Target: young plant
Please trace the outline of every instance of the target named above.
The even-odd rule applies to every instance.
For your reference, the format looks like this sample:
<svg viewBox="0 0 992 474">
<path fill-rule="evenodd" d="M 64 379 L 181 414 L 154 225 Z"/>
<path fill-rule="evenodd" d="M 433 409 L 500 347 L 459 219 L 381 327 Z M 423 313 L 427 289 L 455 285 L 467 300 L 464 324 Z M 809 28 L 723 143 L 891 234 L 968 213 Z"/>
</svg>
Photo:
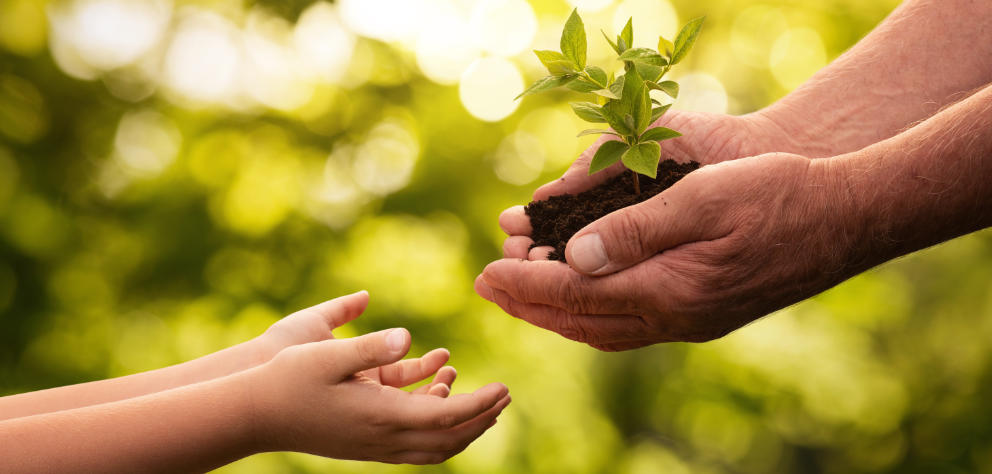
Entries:
<svg viewBox="0 0 992 474">
<path fill-rule="evenodd" d="M 578 136 L 593 134 L 612 134 L 620 139 L 603 143 L 590 163 L 589 175 L 621 161 L 632 173 L 636 194 L 640 193 L 638 173 L 655 179 L 660 158 L 660 141 L 678 137 L 681 133 L 665 127 L 647 128 L 664 114 L 672 104 L 662 105 L 648 94 L 650 90 L 660 90 L 674 99 L 678 96 L 679 86 L 676 82 L 662 79 L 674 65 L 682 61 L 693 46 L 704 18 L 696 18 L 684 25 L 673 43 L 660 36 L 657 50 L 646 48 L 633 48 L 632 17 L 614 41 L 603 32 L 605 38 L 624 65 L 624 73 L 616 78 L 599 67 L 585 64 L 587 44 L 584 24 L 575 9 L 567 20 L 560 41 L 560 51 L 534 50 L 535 54 L 549 72 L 549 76 L 539 79 L 516 98 L 564 86 L 574 91 L 596 94 L 596 102 L 575 102 L 570 104 L 574 112 L 584 121 L 608 124 L 611 129 L 590 129 L 582 131 Z"/>
</svg>

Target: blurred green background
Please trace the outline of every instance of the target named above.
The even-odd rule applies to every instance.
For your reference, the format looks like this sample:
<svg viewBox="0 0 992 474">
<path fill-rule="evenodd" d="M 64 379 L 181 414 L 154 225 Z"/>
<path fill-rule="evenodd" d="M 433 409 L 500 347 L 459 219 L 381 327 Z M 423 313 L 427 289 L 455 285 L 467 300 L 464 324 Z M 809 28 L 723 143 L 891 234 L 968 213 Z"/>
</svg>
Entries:
<svg viewBox="0 0 992 474">
<path fill-rule="evenodd" d="M 336 461 L 282 452 L 256 456 L 223 468 L 221 472 L 517 472 L 568 473 L 869 472 L 992 472 L 992 234 L 981 232 L 882 266 L 809 301 L 767 317 L 719 341 L 699 345 L 670 344 L 619 354 L 602 353 L 518 321 L 473 294 L 471 281 L 486 263 L 500 256 L 499 210 L 526 201 L 534 187 L 557 176 L 593 138 L 573 139 L 581 126 L 563 102 L 575 97 L 564 92 L 511 101 L 542 70 L 528 50 L 554 48 L 567 12 L 576 4 L 586 21 L 593 63 L 604 63 L 609 52 L 597 29 L 615 33 L 629 15 L 635 15 L 635 43 L 649 45 L 693 16 L 708 16 L 694 53 L 673 74 L 684 90 L 675 108 L 733 113 L 753 112 L 782 96 L 859 39 L 895 7 L 898 1 L 562 0 L 342 0 L 336 3 L 267 1 L 0 0 L 0 395 L 126 374 L 187 360 L 253 337 L 285 313 L 358 289 L 369 289 L 373 299 L 367 314 L 338 333 L 341 337 L 398 325 L 413 331 L 416 354 L 441 345 L 451 349 L 460 374 L 456 392 L 498 380 L 510 385 L 515 401 L 497 426 L 464 453 L 438 467 L 413 467 Z"/>
</svg>

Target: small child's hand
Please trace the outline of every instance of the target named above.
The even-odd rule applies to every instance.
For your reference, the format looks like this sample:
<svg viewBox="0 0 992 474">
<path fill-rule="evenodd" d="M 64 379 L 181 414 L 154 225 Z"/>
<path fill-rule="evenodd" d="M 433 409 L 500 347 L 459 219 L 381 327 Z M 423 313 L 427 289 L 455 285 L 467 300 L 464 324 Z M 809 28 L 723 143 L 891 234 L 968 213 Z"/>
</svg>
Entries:
<svg viewBox="0 0 992 474">
<path fill-rule="evenodd" d="M 253 402 L 255 432 L 260 451 L 289 450 L 342 459 L 371 460 L 393 463 L 429 464 L 442 462 L 460 452 L 495 423 L 497 417 L 510 401 L 507 388 L 499 383 L 490 384 L 470 394 L 461 394 L 446 398 L 404 391 L 389 385 L 406 385 L 430 375 L 432 367 L 441 365 L 426 359 L 441 358 L 435 350 L 419 360 L 400 361 L 410 348 L 410 334 L 404 329 L 392 329 L 350 339 L 328 340 L 292 346 L 281 351 L 269 362 L 246 373 Z"/>
<path fill-rule="evenodd" d="M 362 314 L 369 302 L 369 295 L 365 290 L 356 293 L 336 298 L 293 313 L 276 322 L 257 338 L 258 356 L 259 363 L 267 362 L 284 349 L 291 346 L 334 339 L 332 330 L 345 324 Z M 448 351 L 441 349 L 437 349 L 426 354 L 419 359 L 398 362 L 387 366 L 373 368 L 363 373 L 370 378 L 385 385 L 403 387 L 436 373 L 433 382 L 416 389 L 413 393 L 437 395 L 444 398 L 449 394 L 457 373 L 453 367 L 443 367 L 449 357 Z"/>
</svg>

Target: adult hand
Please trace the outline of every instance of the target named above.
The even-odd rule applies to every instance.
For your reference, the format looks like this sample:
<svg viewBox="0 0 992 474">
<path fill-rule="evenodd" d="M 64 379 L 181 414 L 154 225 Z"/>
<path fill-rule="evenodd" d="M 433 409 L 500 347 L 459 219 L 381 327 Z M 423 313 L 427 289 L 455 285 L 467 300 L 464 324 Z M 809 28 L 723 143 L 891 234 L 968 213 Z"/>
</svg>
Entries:
<svg viewBox="0 0 992 474">
<path fill-rule="evenodd" d="M 785 151 L 802 151 L 800 145 L 792 142 L 780 126 L 760 112 L 743 116 L 736 116 L 680 111 L 670 111 L 655 124 L 686 132 L 684 136 L 660 142 L 662 158 L 684 162 L 693 160 L 705 165 L 765 153 Z M 608 140 L 609 136 L 604 136 L 584 152 L 561 177 L 538 188 L 533 195 L 533 200 L 543 200 L 554 195 L 579 193 L 595 186 L 624 171 L 623 164 L 619 163 L 592 175 L 588 174 L 589 163 L 601 144 Z M 508 236 L 503 246 L 504 257 L 540 260 L 546 259 L 551 247 L 536 248 L 531 251 L 531 225 L 521 205 L 504 210 L 499 219 L 499 223 Z"/>
<path fill-rule="evenodd" d="M 841 186 L 833 184 L 830 160 L 813 160 L 790 154 L 770 154 L 719 163 L 693 172 L 664 192 L 640 204 L 614 212 L 582 229 L 570 242 L 565 253 L 572 266 L 552 261 L 529 261 L 511 257 L 490 264 L 476 281 L 476 292 L 513 315 L 572 339 L 606 350 L 625 350 L 660 342 L 710 340 L 722 336 L 759 317 L 824 290 L 851 276 L 854 223 L 845 218 L 851 214 Z"/>
<path fill-rule="evenodd" d="M 507 388 L 501 384 L 490 384 L 470 394 L 460 394 L 445 398 L 407 392 L 384 384 L 366 374 L 398 363 L 410 348 L 410 335 L 405 329 L 392 329 L 354 338 L 324 341 L 292 346 L 283 350 L 269 362 L 247 373 L 245 378 L 253 407 L 257 451 L 290 450 L 343 459 L 372 460 L 393 463 L 429 464 L 441 462 L 460 452 L 495 423 L 496 418 L 510 402 Z M 416 382 L 413 370 L 397 375 L 396 379 L 409 383 Z"/>
</svg>

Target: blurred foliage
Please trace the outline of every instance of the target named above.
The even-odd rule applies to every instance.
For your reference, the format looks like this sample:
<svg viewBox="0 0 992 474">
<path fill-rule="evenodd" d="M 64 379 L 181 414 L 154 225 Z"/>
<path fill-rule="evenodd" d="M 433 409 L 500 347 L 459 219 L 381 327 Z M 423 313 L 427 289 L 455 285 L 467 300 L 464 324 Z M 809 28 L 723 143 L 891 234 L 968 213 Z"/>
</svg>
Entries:
<svg viewBox="0 0 992 474">
<path fill-rule="evenodd" d="M 715 472 L 992 472 L 992 290 L 992 235 L 977 233 L 883 266 L 714 342 L 700 345 L 668 344 L 620 354 L 603 354 L 513 319 L 472 293 L 472 277 L 500 252 L 499 210 L 526 201 L 536 184 L 555 178 L 590 141 L 575 142 L 578 125 L 563 105 L 567 94 L 508 101 L 541 68 L 527 50 L 552 46 L 570 5 L 562 1 L 352 0 L 329 4 L 259 1 L 0 0 L 0 365 L 0 395 L 148 370 L 202 355 L 250 338 L 283 314 L 363 287 L 372 292 L 368 313 L 341 331 L 344 336 L 395 326 L 411 328 L 417 354 L 436 346 L 449 347 L 461 375 L 455 391 L 498 380 L 510 385 L 515 401 L 496 427 L 461 455 L 438 467 L 404 467 L 336 461 L 285 453 L 255 456 L 224 468 L 222 472 Z M 783 95 L 871 30 L 898 2 L 765 0 L 695 2 L 576 0 L 591 31 L 614 28 L 635 12 L 635 31 L 661 32 L 691 17 L 707 15 L 706 27 L 682 78 L 683 94 L 676 107 L 734 113 L 750 113 Z M 445 40 L 445 26 L 468 28 L 469 46 Z M 483 64 L 488 77 L 506 78 L 496 83 L 477 82 Z"/>
</svg>

